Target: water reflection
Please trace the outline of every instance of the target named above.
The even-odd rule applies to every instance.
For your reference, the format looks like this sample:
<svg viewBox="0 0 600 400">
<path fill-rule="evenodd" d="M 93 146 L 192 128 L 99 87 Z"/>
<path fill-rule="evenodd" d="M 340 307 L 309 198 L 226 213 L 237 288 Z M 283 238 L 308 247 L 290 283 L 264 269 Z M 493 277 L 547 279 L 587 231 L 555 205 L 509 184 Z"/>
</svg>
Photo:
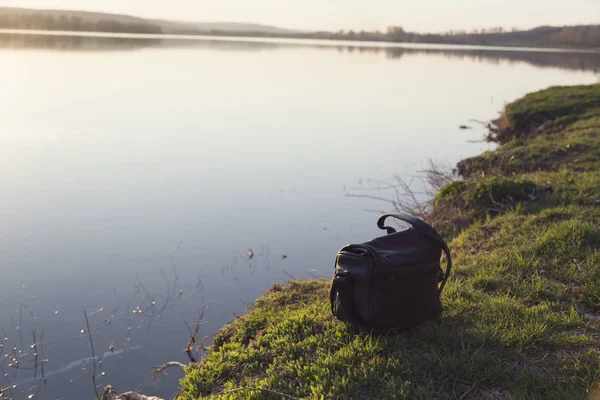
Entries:
<svg viewBox="0 0 600 400">
<path fill-rule="evenodd" d="M 392 59 L 398 59 L 407 54 L 412 54 L 417 53 L 421 54 L 440 55 L 450 59 L 467 60 L 497 64 L 504 62 L 514 63 L 523 62 L 538 67 L 550 67 L 571 70 L 599 72 L 600 68 L 600 53 L 575 53 L 553 52 L 531 52 L 515 50 L 464 50 L 454 49 L 450 51 L 437 49 L 424 49 L 420 50 L 406 49 L 386 49 L 386 55 Z"/>
<path fill-rule="evenodd" d="M 331 42 L 321 42 L 314 44 L 305 42 L 276 43 L 272 42 L 198 39 L 199 40 L 181 39 L 133 38 L 117 37 L 65 36 L 34 35 L 26 34 L 0 33 L 0 49 L 39 49 L 63 51 L 130 51 L 151 48 L 189 48 L 231 51 L 270 51 L 299 46 L 316 49 L 363 54 L 384 54 L 388 59 L 397 60 L 408 55 L 432 55 L 441 56 L 451 59 L 463 59 L 494 64 L 505 62 L 515 63 L 522 62 L 538 67 L 549 67 L 570 70 L 599 72 L 600 68 L 600 53 L 586 52 L 528 51 L 506 49 L 493 49 L 445 47 L 436 48 L 429 45 L 421 47 L 380 47 L 366 46 L 359 43 L 338 45 Z"/>
<path fill-rule="evenodd" d="M 0 49 L 8 49 L 12 50 L 27 49 L 39 49 L 65 51 L 125 51 L 160 46 L 163 40 L 158 39 L 144 39 L 122 38 L 67 36 L 33 35 L 12 34 L 0 33 Z"/>
<path fill-rule="evenodd" d="M 175 368 L 168 373 L 164 372 L 173 358 L 187 363 L 201 360 L 217 330 L 206 312 L 215 304 L 205 301 L 205 289 L 201 273 L 197 272 L 196 282 L 188 273 L 181 276 L 176 266 L 176 260 L 171 258 L 171 269 L 161 269 L 127 280 L 131 290 L 123 291 L 112 288 L 109 296 L 84 315 L 84 307 L 77 318 L 61 307 L 47 315 L 34 313 L 33 309 L 23 303 L 8 319 L 10 324 L 0 328 L 0 399 L 63 398 L 81 398 L 82 393 L 93 393 L 92 373 L 95 375 L 100 393 L 104 385 L 111 384 L 121 388 L 142 388 L 146 391 L 156 391 L 159 387 L 164 392 L 175 389 L 182 370 Z M 257 270 L 270 273 L 270 258 L 276 256 L 266 244 L 255 251 L 249 249 L 247 254 L 240 253 L 231 260 L 222 263 L 222 274 L 225 279 L 235 282 L 246 279 Z M 161 344 L 183 348 L 188 340 L 183 357 L 180 352 L 163 353 L 161 365 L 137 363 L 142 351 L 162 354 L 155 344 L 148 343 L 148 338 L 163 329 L 165 325 L 185 326 L 189 335 L 185 341 Z M 61 337 L 45 336 L 44 331 L 57 331 L 55 327 L 47 328 L 52 317 L 61 321 Z M 134 376 L 150 377 L 151 382 L 133 385 L 130 380 Z M 247 309 L 252 306 L 252 300 L 239 297 L 239 302 Z M 326 279 L 308 270 L 313 279 Z M 94 354 L 91 350 L 89 337 L 93 337 Z M 296 279 L 293 275 L 282 270 L 289 279 Z M 177 341 L 172 335 L 164 340 Z M 7 321 L 0 321 L 1 327 Z"/>
</svg>

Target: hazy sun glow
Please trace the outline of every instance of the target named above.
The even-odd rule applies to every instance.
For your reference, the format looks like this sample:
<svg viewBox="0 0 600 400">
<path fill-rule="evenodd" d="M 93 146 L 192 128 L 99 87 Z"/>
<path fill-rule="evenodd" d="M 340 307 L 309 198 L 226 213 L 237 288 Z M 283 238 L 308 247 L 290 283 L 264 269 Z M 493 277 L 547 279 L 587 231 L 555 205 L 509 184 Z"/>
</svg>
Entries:
<svg viewBox="0 0 600 400">
<path fill-rule="evenodd" d="M 382 29 L 391 25 L 400 25 L 409 30 L 425 32 L 436 32 L 459 29 L 485 28 L 495 26 L 527 28 L 542 25 L 566 25 L 599 23 L 600 19 L 600 7 L 597 0 L 571 0 L 566 8 L 563 0 L 463 0 L 452 2 L 445 0 L 327 0 L 169 0 L 52 0 L 0 0 L 0 6 L 39 8 L 55 8 L 123 13 L 145 17 L 208 22 L 217 21 L 261 23 L 291 28 L 315 30 L 359 29 Z"/>
</svg>

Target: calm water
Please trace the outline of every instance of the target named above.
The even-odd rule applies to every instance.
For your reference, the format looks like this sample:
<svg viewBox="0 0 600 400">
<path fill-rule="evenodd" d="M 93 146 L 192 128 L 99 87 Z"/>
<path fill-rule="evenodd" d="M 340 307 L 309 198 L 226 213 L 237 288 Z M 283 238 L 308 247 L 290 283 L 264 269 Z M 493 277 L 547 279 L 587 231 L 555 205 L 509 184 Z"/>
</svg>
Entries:
<svg viewBox="0 0 600 400">
<path fill-rule="evenodd" d="M 480 49 L 384 48 L 257 42 L 77 38 L 0 35 L 0 329 L 6 342 L 2 351 L 0 387 L 17 384 L 13 398 L 74 399 L 93 398 L 91 355 L 84 314 L 87 309 L 97 354 L 103 357 L 97 384 L 112 384 L 120 391 L 134 389 L 168 398 L 175 391 L 180 372 L 173 369 L 160 377 L 152 377 L 151 367 L 170 360 L 187 361 L 182 351 L 190 338 L 185 321 L 194 326 L 198 309 L 210 304 L 199 336 L 214 333 L 274 283 L 294 277 L 329 276 L 335 252 L 346 243 L 368 240 L 378 234 L 371 209 L 386 209 L 386 203 L 345 196 L 349 193 L 364 193 L 371 179 L 391 180 L 396 173 L 408 179 L 432 160 L 451 164 L 492 147 L 471 141 L 483 137 L 483 129 L 459 130 L 470 118 L 487 119 L 495 117 L 504 104 L 528 92 L 549 86 L 598 82 L 599 54 L 559 54 L 550 52 L 486 51 Z M 36 372 L 32 346 L 34 329 L 40 355 Z M 38 393 L 42 360 L 47 383 Z M 19 369 L 9 366 L 13 357 L 20 358 Z M 256 255 L 248 260 L 248 248 Z"/>
</svg>

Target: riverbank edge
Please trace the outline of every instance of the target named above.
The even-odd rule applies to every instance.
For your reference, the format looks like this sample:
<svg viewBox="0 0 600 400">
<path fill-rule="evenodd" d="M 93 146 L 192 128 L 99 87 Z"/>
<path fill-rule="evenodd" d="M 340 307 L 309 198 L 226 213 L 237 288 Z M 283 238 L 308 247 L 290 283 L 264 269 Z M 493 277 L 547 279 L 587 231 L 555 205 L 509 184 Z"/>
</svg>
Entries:
<svg viewBox="0 0 600 400">
<path fill-rule="evenodd" d="M 437 195 L 430 220 L 447 239 L 455 260 L 455 270 L 442 297 L 445 311 L 441 318 L 398 336 L 359 335 L 332 317 L 328 301 L 329 281 L 295 281 L 271 287 L 246 313 L 221 329 L 203 361 L 187 368 L 181 383 L 180 399 L 275 399 L 286 398 L 449 399 L 509 398 L 518 399 L 581 399 L 592 393 L 600 374 L 600 215 L 600 84 L 586 86 L 556 87 L 533 93 L 507 105 L 494 133 L 500 148 L 460 162 L 457 168 L 464 178 L 448 184 Z"/>
</svg>

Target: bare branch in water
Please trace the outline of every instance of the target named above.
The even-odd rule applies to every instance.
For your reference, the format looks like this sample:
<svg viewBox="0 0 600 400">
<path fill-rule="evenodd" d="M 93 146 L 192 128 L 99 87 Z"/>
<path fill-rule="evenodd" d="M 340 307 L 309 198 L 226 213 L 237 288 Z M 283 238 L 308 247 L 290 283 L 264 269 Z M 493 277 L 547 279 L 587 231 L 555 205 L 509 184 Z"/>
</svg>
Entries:
<svg viewBox="0 0 600 400">
<path fill-rule="evenodd" d="M 84 314 L 86 322 L 88 332 L 89 336 L 90 344 L 92 352 L 93 364 L 93 370 L 92 381 L 94 386 L 94 390 L 96 395 L 96 400 L 99 400 L 100 398 L 97 388 L 96 379 L 96 363 L 95 352 L 93 342 L 92 335 L 89 323 L 88 315 L 86 310 L 84 310 Z"/>
<path fill-rule="evenodd" d="M 246 302 L 242 299 L 240 297 L 240 300 L 244 305 L 246 308 L 246 309 L 250 309 L 251 308 L 251 304 L 250 304 Z"/>
<path fill-rule="evenodd" d="M 245 319 L 245 317 L 241 316 L 234 312 L 232 313 L 236 318 L 237 319 L 244 321 Z"/>
<path fill-rule="evenodd" d="M 23 305 L 21 303 L 20 307 L 19 316 L 19 325 L 17 326 L 17 330 L 19 331 L 21 347 L 22 350 L 24 350 L 24 344 L 22 332 L 21 326 L 22 328 L 22 322 L 23 312 L 22 314 L 23 309 Z"/>
<path fill-rule="evenodd" d="M 289 278 L 290 276 L 291 280 L 295 281 L 296 279 L 293 275 L 289 273 L 284 269 L 281 270 L 285 273 L 283 274 L 286 274 Z"/>
<path fill-rule="evenodd" d="M 204 319 L 204 316 L 209 306 L 205 306 L 202 310 L 198 310 L 198 318 L 193 333 L 187 321 L 184 321 L 190 335 L 190 339 L 187 346 L 184 350 L 190 361 L 189 365 L 193 365 L 197 363 L 197 359 L 198 349 L 194 355 L 194 349 L 199 337 L 200 327 Z M 169 368 L 174 367 L 186 368 L 188 366 L 178 361 L 171 361 L 152 368 L 154 374 L 160 374 Z M 201 356 L 202 358 L 204 355 L 204 341 L 211 336 L 205 336 L 202 340 L 199 347 Z"/>
<path fill-rule="evenodd" d="M 191 328 L 187 321 L 184 320 L 185 325 L 188 330 L 190 337 L 194 336 L 193 335 L 192 329 Z"/>
<path fill-rule="evenodd" d="M 41 377 L 39 382 L 37 386 L 36 384 L 37 388 L 36 393 L 30 398 L 37 398 L 37 396 L 38 396 L 42 386 L 43 383 L 44 385 L 47 381 L 47 379 L 43 377 Z"/>
<path fill-rule="evenodd" d="M 38 362 L 38 357 L 37 342 L 35 328 L 32 332 L 33 342 L 32 347 L 34 351 L 34 364 L 35 362 L 34 369 L 34 378 L 38 377 L 37 376 Z"/>
<path fill-rule="evenodd" d="M 118 395 L 115 389 L 109 384 L 104 390 L 101 400 L 165 400 L 158 397 L 152 396 L 148 396 L 134 392 L 128 392 Z"/>
<path fill-rule="evenodd" d="M 42 327 L 40 334 L 39 346 L 41 355 L 42 356 L 41 367 L 41 373 L 42 377 L 45 383 L 46 379 L 44 371 L 44 364 L 48 361 L 45 357 L 44 353 L 43 344 L 44 330 Z"/>
<path fill-rule="evenodd" d="M 374 209 L 365 209 L 364 211 L 366 212 L 380 214 L 385 214 L 386 212 L 386 211 Z"/>
<path fill-rule="evenodd" d="M 185 352 L 190 360 L 191 363 L 195 363 L 197 362 L 196 358 L 193 353 L 194 348 L 197 341 L 200 329 L 200 326 L 203 321 L 204 316 L 209 306 L 205 306 L 202 311 L 198 310 L 199 317 L 196 323 L 195 329 L 189 340 L 188 345 L 185 350 Z M 189 330 L 189 325 L 188 328 Z"/>
<path fill-rule="evenodd" d="M 369 199 L 392 205 L 393 211 L 407 213 L 425 219 L 430 215 L 433 209 L 433 202 L 436 195 L 439 190 L 446 185 L 457 180 L 458 176 L 454 172 L 450 166 L 437 164 L 429 159 L 429 164 L 424 170 L 418 171 L 417 175 L 411 177 L 410 181 L 399 175 L 395 175 L 391 181 L 370 180 L 368 181 L 377 185 L 355 189 L 360 192 L 376 190 L 388 191 L 392 191 L 388 197 L 362 193 L 347 193 L 346 197 Z M 425 183 L 425 187 L 423 191 L 418 191 L 413 188 L 413 180 Z M 384 213 L 378 210 L 367 210 Z"/>
<path fill-rule="evenodd" d="M 433 192 L 434 195 L 441 189 L 448 184 L 456 181 L 458 177 L 453 169 L 450 165 L 444 165 L 436 164 L 433 160 L 429 159 L 429 166 L 424 170 L 418 172 L 422 175 L 416 177 L 420 179 L 425 174 L 426 181 L 429 185 L 429 189 L 428 193 Z"/>
<path fill-rule="evenodd" d="M 309 271 L 308 274 L 309 275 L 317 280 L 322 281 L 327 279 L 327 278 L 323 276 L 319 276 Z"/>
<path fill-rule="evenodd" d="M 364 198 L 371 199 L 388 203 L 395 205 L 395 201 L 387 198 L 377 196 L 360 194 L 346 194 L 345 197 Z"/>
<path fill-rule="evenodd" d="M 160 374 L 165 370 L 172 367 L 179 367 L 183 369 L 184 369 L 188 366 L 184 364 L 176 361 L 170 361 L 172 362 L 167 362 L 159 366 L 153 367 L 152 369 L 155 374 Z"/>
<path fill-rule="evenodd" d="M 136 273 L 135 277 L 138 283 L 140 289 L 141 288 L 146 296 L 146 297 L 152 301 L 153 301 L 153 298 L 150 293 L 143 284 L 140 279 L 138 275 Z"/>
<path fill-rule="evenodd" d="M 199 346 L 197 347 L 196 351 L 198 354 L 198 349 L 200 354 L 200 359 L 203 359 L 204 357 L 204 352 L 206 348 L 205 348 L 204 344 L 207 339 L 215 336 L 217 334 L 215 333 L 210 335 L 204 336 Z"/>
</svg>

